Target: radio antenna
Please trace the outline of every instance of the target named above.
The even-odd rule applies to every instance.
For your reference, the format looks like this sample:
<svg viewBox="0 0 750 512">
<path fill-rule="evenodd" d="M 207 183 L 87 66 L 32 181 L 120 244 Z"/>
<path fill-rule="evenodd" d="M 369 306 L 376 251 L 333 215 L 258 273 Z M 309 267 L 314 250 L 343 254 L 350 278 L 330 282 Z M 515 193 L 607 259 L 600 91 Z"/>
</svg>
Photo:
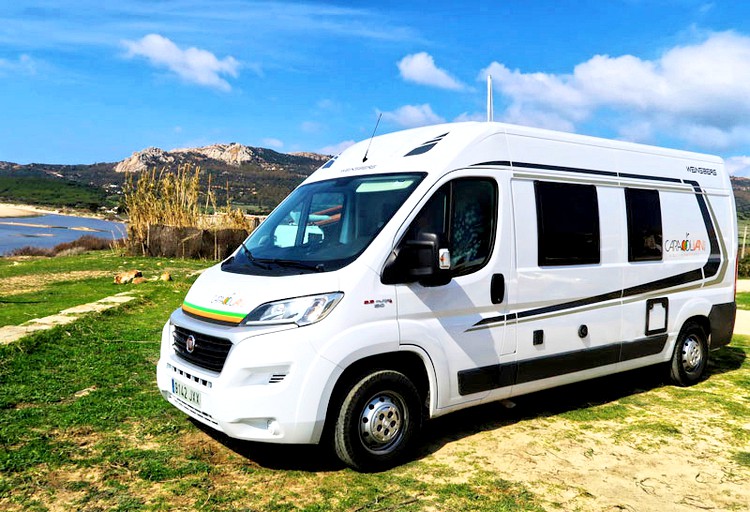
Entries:
<svg viewBox="0 0 750 512">
<path fill-rule="evenodd" d="M 370 147 L 372 140 L 374 137 L 379 124 L 380 120 L 382 116 L 382 112 L 380 112 L 376 124 L 371 136 L 370 140 L 369 140 L 367 148 L 362 161 L 363 163 L 367 161 L 367 156 L 369 152 Z"/>
<path fill-rule="evenodd" d="M 492 86 L 492 76 L 488 74 L 487 77 L 487 122 L 492 122 L 494 117 L 493 95 Z"/>
</svg>

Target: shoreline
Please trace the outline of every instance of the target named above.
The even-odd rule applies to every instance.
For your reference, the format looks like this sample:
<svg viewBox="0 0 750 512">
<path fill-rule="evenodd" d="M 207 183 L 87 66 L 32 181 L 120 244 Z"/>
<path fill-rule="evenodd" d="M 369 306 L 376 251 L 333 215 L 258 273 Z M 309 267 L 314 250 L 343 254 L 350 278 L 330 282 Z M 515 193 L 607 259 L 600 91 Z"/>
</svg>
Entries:
<svg viewBox="0 0 750 512">
<path fill-rule="evenodd" d="M 83 218 L 87 218 L 107 220 L 113 220 L 104 214 L 87 211 L 80 211 L 73 209 L 62 207 L 58 208 L 37 206 L 24 204 L 8 203 L 0 202 L 0 219 L 13 218 L 28 218 L 46 215 L 59 215 Z M 125 222 L 115 215 L 115 222 Z"/>
<path fill-rule="evenodd" d="M 56 213 L 49 210 L 44 210 L 34 206 L 6 203 L 0 203 L 0 219 L 7 218 L 20 218 L 41 216 L 42 215 Z"/>
</svg>

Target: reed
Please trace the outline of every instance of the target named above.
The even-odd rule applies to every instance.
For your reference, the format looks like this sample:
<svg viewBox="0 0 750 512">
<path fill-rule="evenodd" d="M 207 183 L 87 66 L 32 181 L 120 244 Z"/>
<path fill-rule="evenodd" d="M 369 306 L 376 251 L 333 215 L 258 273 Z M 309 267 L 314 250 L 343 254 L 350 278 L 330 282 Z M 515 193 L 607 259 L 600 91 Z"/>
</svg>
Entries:
<svg viewBox="0 0 750 512">
<path fill-rule="evenodd" d="M 241 229 L 250 232 L 257 226 L 257 220 L 244 214 L 242 210 L 232 207 L 227 183 L 226 200 L 225 206 L 218 206 L 211 185 L 211 178 L 209 174 L 205 193 L 201 187 L 201 168 L 188 163 L 179 166 L 174 172 L 166 167 L 157 172 L 156 168 L 141 172 L 139 176 L 128 175 L 123 186 L 123 203 L 129 216 L 128 237 L 131 247 L 140 246 L 145 255 L 149 242 L 151 226 L 160 225 L 181 228 L 192 228 L 212 230 L 225 229 Z"/>
</svg>

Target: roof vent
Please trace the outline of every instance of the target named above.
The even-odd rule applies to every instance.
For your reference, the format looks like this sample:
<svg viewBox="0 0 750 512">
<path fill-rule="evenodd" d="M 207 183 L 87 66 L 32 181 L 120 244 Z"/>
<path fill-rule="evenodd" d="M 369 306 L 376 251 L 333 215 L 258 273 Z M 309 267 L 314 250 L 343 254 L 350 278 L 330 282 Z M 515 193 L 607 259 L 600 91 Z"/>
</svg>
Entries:
<svg viewBox="0 0 750 512">
<path fill-rule="evenodd" d="M 447 132 L 434 138 L 426 142 L 415 148 L 406 154 L 405 157 L 423 154 L 430 150 L 448 134 Z"/>
</svg>

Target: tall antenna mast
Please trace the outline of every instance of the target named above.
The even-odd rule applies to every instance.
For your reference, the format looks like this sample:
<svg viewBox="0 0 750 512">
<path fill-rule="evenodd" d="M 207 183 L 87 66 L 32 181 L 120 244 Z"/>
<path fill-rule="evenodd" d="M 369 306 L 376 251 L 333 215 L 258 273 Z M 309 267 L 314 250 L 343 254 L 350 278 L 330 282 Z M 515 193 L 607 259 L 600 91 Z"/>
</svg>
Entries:
<svg viewBox="0 0 750 512">
<path fill-rule="evenodd" d="M 487 122 L 492 122 L 494 117 L 493 95 L 492 86 L 492 76 L 488 74 L 487 79 Z"/>
<path fill-rule="evenodd" d="M 372 140 L 374 137 L 381 118 L 382 117 L 382 113 L 383 112 L 379 113 L 377 121 L 369 142 L 362 161 L 363 163 L 367 161 L 367 156 L 369 152 L 370 147 Z"/>
</svg>

